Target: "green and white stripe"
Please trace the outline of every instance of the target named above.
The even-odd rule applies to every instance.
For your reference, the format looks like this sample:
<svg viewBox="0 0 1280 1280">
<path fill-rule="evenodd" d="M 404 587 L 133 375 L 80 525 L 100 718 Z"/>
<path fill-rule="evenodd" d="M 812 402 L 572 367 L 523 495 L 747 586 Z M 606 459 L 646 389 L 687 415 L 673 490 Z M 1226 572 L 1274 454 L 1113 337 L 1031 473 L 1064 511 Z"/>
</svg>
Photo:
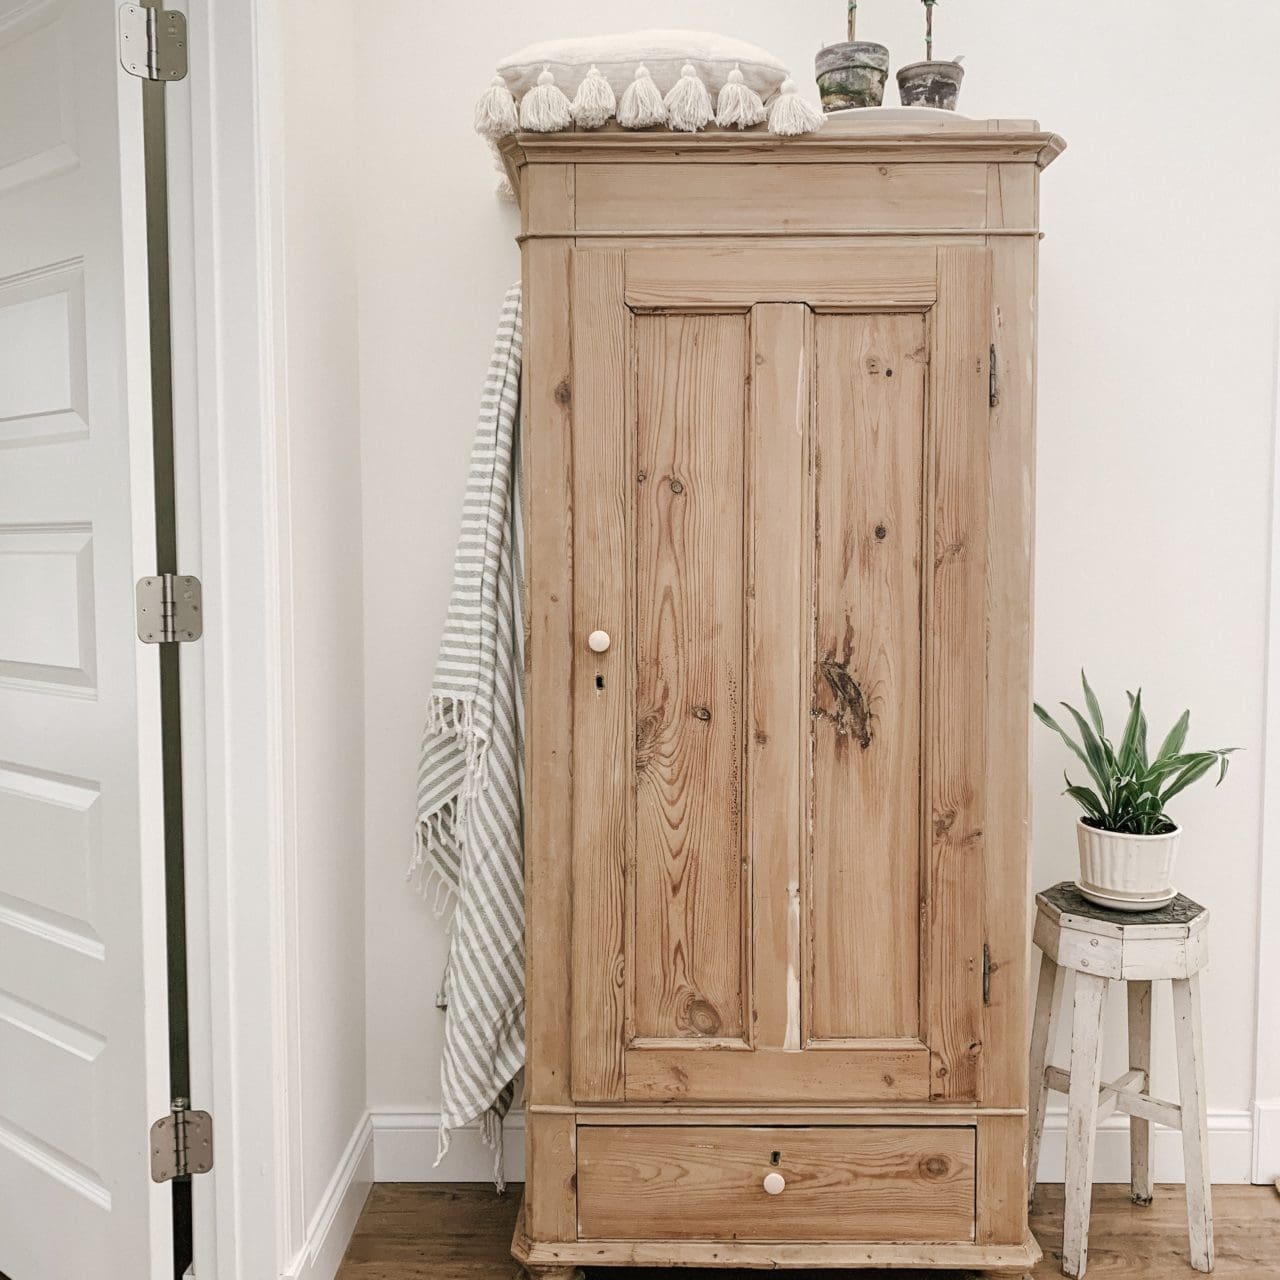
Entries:
<svg viewBox="0 0 1280 1280">
<path fill-rule="evenodd" d="M 409 874 L 425 892 L 434 883 L 438 910 L 452 906 L 451 943 L 444 984 L 447 1005 L 441 1075 L 442 1109 L 438 1163 L 448 1149 L 451 1130 L 479 1119 L 484 1140 L 495 1150 L 495 1184 L 502 1190 L 502 1121 L 513 1100 L 515 1078 L 525 1059 L 522 841 L 523 643 L 518 408 L 522 337 L 520 286 L 506 294 L 483 393 L 456 551 L 452 594 L 428 704 L 419 773 L 415 851 Z"/>
</svg>

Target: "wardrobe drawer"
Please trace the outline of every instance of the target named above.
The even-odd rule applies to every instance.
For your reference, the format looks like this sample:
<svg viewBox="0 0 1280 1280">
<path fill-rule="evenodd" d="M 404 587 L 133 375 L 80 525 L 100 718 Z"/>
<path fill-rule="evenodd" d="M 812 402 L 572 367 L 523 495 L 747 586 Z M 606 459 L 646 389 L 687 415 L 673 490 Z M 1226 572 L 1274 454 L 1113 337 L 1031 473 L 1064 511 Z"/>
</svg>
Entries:
<svg viewBox="0 0 1280 1280">
<path fill-rule="evenodd" d="M 656 1126 L 579 1126 L 577 1174 L 580 1240 L 963 1241 L 975 1237 L 975 1129 L 954 1126 L 758 1127 Z"/>
</svg>

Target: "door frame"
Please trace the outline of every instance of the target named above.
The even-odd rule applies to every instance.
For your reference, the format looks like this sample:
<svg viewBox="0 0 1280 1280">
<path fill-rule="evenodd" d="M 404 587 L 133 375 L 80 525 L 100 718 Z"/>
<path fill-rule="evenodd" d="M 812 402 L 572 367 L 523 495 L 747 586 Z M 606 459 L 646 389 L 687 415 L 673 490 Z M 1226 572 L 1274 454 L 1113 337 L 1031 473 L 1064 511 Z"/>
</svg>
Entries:
<svg viewBox="0 0 1280 1280">
<path fill-rule="evenodd" d="M 1280 857 L 1268 855 L 1280 841 L 1280 446 L 1273 447 L 1272 516 L 1263 744 L 1263 792 L 1258 894 L 1258 935 L 1255 1061 L 1253 1113 L 1253 1183 L 1265 1184 L 1280 1179 L 1280 1028 L 1274 1020 L 1273 1000 L 1280 981 Z M 1272 418 L 1280 429 L 1280 352 L 1277 348 L 1276 372 L 1277 382 Z"/>
<path fill-rule="evenodd" d="M 190 75 L 167 89 L 178 540 L 184 572 L 202 577 L 206 606 L 203 639 L 183 650 L 182 681 L 192 1104 L 213 1113 L 215 1162 L 212 1174 L 193 1180 L 196 1276 L 254 1280 L 281 1274 L 304 1240 L 296 955 L 297 921 L 290 708 L 289 503 L 282 464 L 284 384 L 276 353 L 282 346 L 281 118 L 280 45 L 277 0 L 247 6 L 188 0 Z"/>
</svg>

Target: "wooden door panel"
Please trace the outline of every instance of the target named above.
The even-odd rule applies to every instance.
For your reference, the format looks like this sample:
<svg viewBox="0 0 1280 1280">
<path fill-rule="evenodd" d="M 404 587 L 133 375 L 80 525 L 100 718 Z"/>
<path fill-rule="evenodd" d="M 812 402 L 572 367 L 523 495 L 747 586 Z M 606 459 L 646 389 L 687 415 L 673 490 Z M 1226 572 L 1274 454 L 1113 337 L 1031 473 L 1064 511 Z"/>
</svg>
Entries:
<svg viewBox="0 0 1280 1280">
<path fill-rule="evenodd" d="M 575 253 L 572 260 L 572 374 L 566 397 L 573 408 L 573 645 L 573 737 L 572 1094 L 580 1102 L 622 1099 L 625 998 L 626 865 L 631 844 L 632 810 L 630 660 L 630 542 L 630 316 L 622 300 L 624 256 L 621 252 Z M 609 651 L 596 655 L 588 649 L 585 637 L 600 628 L 613 638 Z"/>
<path fill-rule="evenodd" d="M 719 295 L 695 272 L 681 306 L 679 265 L 655 249 L 573 251 L 572 373 L 574 506 L 573 1097 L 579 1101 L 974 1100 L 981 1048 L 985 569 L 986 364 L 990 313 L 987 250 L 945 247 L 903 250 L 901 289 L 889 271 L 868 269 L 870 248 L 786 250 L 799 279 L 813 281 L 814 304 L 779 300 L 781 268 L 766 246 L 739 250 L 736 273 L 720 249 L 707 269 L 724 287 Z M 585 636 L 600 628 L 613 639 L 606 653 L 589 652 Z"/>
<path fill-rule="evenodd" d="M 814 489 L 814 629 L 811 701 L 811 844 L 805 895 L 810 915 L 808 1040 L 919 1036 L 919 977 L 921 597 L 920 576 L 927 350 L 924 316 L 913 315 L 820 315 L 815 318 L 813 485 Z"/>
<path fill-rule="evenodd" d="M 634 793 L 635 831 L 632 869 L 629 1040 L 742 1039 L 746 1004 L 744 867 L 742 834 L 743 616 L 743 460 L 746 321 L 742 315 L 645 315 L 635 319 L 636 415 L 634 434 L 635 694 Z"/>
<path fill-rule="evenodd" d="M 932 315 L 929 459 L 930 560 L 927 575 L 925 701 L 924 733 L 928 824 L 927 883 L 924 897 L 925 1037 L 931 1049 L 931 1095 L 941 1101 L 977 1098 L 982 1037 L 983 871 L 986 757 L 986 542 L 991 291 L 990 256 L 984 248 L 939 249 L 939 301 Z"/>
</svg>

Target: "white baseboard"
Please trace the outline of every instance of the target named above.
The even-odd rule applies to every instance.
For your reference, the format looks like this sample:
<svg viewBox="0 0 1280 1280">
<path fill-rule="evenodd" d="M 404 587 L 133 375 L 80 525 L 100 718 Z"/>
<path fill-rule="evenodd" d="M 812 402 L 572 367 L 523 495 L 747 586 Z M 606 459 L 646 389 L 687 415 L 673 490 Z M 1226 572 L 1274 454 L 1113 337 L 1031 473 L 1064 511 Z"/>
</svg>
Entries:
<svg viewBox="0 0 1280 1280">
<path fill-rule="evenodd" d="M 492 1181 L 495 1154 L 485 1146 L 476 1127 L 453 1132 L 449 1151 L 439 1165 L 435 1164 L 438 1148 L 440 1115 L 437 1110 L 407 1109 L 403 1110 L 375 1110 L 372 1114 L 374 1145 L 374 1177 L 377 1182 Z M 522 1181 L 524 1174 L 524 1115 L 517 1111 L 508 1116 L 505 1126 L 504 1151 L 504 1174 L 509 1181 Z"/>
<path fill-rule="evenodd" d="M 1208 1115 L 1211 1179 L 1217 1183 L 1250 1183 L 1253 1161 L 1253 1119 L 1249 1111 L 1211 1110 Z M 1128 1117 L 1115 1114 L 1099 1125 L 1094 1164 L 1094 1183 L 1127 1183 L 1129 1179 Z M 1052 1107 L 1047 1111 L 1038 1174 L 1039 1181 L 1048 1183 L 1063 1182 L 1065 1177 L 1066 1113 L 1063 1107 Z M 1153 1177 L 1156 1182 L 1180 1183 L 1184 1181 L 1181 1134 L 1177 1131 L 1153 1124 Z"/>
<path fill-rule="evenodd" d="M 1255 1101 L 1253 1113 L 1253 1142 L 1252 1181 L 1259 1184 L 1280 1183 L 1280 1097 Z"/>
<path fill-rule="evenodd" d="M 375 1156 L 373 1124 L 367 1111 L 359 1122 L 308 1226 L 305 1240 L 294 1259 L 281 1273 L 281 1280 L 334 1280 L 359 1216 L 374 1180 Z"/>
<path fill-rule="evenodd" d="M 433 1110 L 374 1111 L 374 1179 L 380 1182 L 491 1181 L 493 1158 L 474 1129 L 456 1132 L 449 1152 L 439 1166 L 435 1165 L 440 1114 Z M 1214 1182 L 1249 1183 L 1253 1168 L 1253 1120 L 1249 1112 L 1220 1110 L 1209 1113 L 1211 1171 Z M 1128 1182 L 1128 1118 L 1113 1115 L 1099 1127 L 1095 1161 L 1095 1182 Z M 1066 1111 L 1052 1107 L 1047 1114 L 1040 1163 L 1040 1181 L 1064 1181 Z M 1180 1133 L 1154 1126 L 1153 1171 L 1157 1182 L 1183 1182 L 1183 1172 Z M 524 1153 L 523 1115 L 517 1112 L 508 1118 L 504 1167 L 508 1181 L 523 1179 Z M 1280 1140 L 1280 1100 L 1274 1113 L 1275 1137 Z"/>
</svg>

